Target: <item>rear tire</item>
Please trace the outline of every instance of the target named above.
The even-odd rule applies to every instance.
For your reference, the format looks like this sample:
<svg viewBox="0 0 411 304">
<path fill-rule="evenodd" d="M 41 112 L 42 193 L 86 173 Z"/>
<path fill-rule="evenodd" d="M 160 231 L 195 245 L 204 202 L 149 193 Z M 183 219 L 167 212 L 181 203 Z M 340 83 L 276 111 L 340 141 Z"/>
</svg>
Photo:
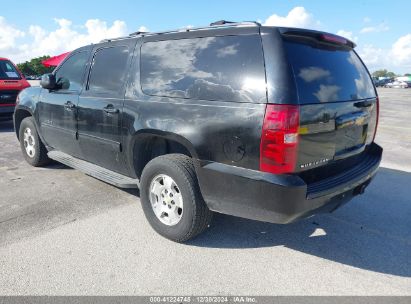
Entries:
<svg viewBox="0 0 411 304">
<path fill-rule="evenodd" d="M 161 235 L 175 242 L 184 242 L 194 237 L 204 231 L 210 225 L 212 218 L 212 213 L 208 208 L 202 197 L 199 187 L 192 159 L 182 154 L 169 154 L 157 157 L 149 162 L 143 170 L 141 178 L 140 191 L 142 206 L 146 217 L 153 229 Z"/>
<path fill-rule="evenodd" d="M 19 137 L 20 145 L 23 155 L 26 161 L 31 165 L 36 167 L 41 166 L 47 165 L 50 161 L 47 155 L 47 150 L 40 138 L 37 131 L 34 121 L 33 117 L 27 117 L 22 120 L 20 126 L 19 133 Z"/>
</svg>

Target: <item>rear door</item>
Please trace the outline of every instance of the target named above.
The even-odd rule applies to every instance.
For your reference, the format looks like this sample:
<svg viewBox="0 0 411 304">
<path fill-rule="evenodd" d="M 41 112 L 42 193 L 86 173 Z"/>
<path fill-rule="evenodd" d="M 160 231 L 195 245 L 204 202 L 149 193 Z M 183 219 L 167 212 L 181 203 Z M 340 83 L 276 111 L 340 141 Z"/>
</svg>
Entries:
<svg viewBox="0 0 411 304">
<path fill-rule="evenodd" d="M 125 90 L 125 82 L 134 47 L 136 41 L 128 39 L 113 42 L 109 44 L 96 46 L 94 49 L 86 88 L 79 97 L 78 110 L 78 134 L 79 144 L 83 159 L 117 172 L 126 173 L 124 163 L 121 152 L 122 150 L 121 126 L 123 113 L 123 106 Z"/>
<path fill-rule="evenodd" d="M 370 75 L 362 62 L 356 53 L 348 43 L 344 44 L 344 40 L 335 41 L 334 36 L 324 36 L 331 39 L 326 41 L 318 37 L 290 36 L 284 35 L 283 40 L 286 54 L 293 73 L 300 107 L 299 150 L 296 171 L 302 171 L 321 166 L 333 161 L 341 160 L 360 153 L 372 142 L 376 125 L 377 97 Z"/>
</svg>

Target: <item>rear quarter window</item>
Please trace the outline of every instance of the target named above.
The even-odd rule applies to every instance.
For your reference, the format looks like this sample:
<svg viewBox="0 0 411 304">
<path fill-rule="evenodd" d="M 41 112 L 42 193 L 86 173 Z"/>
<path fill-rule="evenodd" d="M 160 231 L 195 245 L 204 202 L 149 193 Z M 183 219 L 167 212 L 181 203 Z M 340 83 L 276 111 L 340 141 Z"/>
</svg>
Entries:
<svg viewBox="0 0 411 304">
<path fill-rule="evenodd" d="M 375 97 L 375 93 L 372 81 L 365 67 L 355 52 L 349 48 L 316 45 L 287 39 L 284 43 L 288 59 L 293 71 L 295 79 L 300 103 L 321 103 L 343 101 L 355 100 Z"/>
<path fill-rule="evenodd" d="M 266 85 L 261 41 L 258 35 L 210 37 L 150 42 L 144 43 L 141 49 L 141 86 L 144 93 L 149 95 L 206 100 L 212 100 L 242 102 L 265 102 L 266 96 Z"/>
</svg>

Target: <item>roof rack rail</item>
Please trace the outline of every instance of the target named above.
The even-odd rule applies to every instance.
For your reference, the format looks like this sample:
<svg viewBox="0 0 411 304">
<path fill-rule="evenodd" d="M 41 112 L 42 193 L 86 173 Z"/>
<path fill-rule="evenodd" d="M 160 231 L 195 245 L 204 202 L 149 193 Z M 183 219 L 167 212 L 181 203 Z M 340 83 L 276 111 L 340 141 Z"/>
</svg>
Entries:
<svg viewBox="0 0 411 304">
<path fill-rule="evenodd" d="M 159 35 L 179 32 L 184 31 L 206 30 L 210 28 L 211 27 L 221 27 L 233 25 L 231 26 L 251 25 L 249 24 L 255 25 L 260 27 L 262 25 L 258 22 L 254 21 L 248 21 L 236 22 L 224 20 L 218 20 L 220 21 L 212 22 L 209 26 L 203 27 L 190 28 L 173 30 L 161 32 L 146 32 L 138 31 L 131 33 L 127 36 L 112 38 L 104 39 L 100 41 L 100 43 L 121 40 L 134 37 L 136 36 L 155 35 Z"/>
<path fill-rule="evenodd" d="M 129 36 L 136 36 L 149 33 L 150 32 L 139 31 L 135 31 L 137 32 L 130 33 Z"/>
<path fill-rule="evenodd" d="M 224 20 L 220 20 L 218 21 L 217 21 L 210 23 L 210 26 L 223 25 L 228 24 L 232 24 L 236 22 Z"/>
<path fill-rule="evenodd" d="M 128 36 L 121 36 L 123 37 L 108 38 L 101 40 L 100 43 L 107 42 L 115 41 L 125 39 L 130 37 Z"/>
<path fill-rule="evenodd" d="M 140 35 L 147 34 L 150 32 L 146 32 L 138 31 L 136 32 L 131 33 L 127 36 L 123 36 L 114 38 L 109 38 L 101 40 L 100 43 L 121 40 L 129 38 Z"/>
<path fill-rule="evenodd" d="M 261 25 L 259 22 L 255 21 L 248 21 L 236 22 L 224 20 L 220 20 L 218 21 L 217 21 L 210 23 L 210 26 L 231 25 L 229 24 L 234 25 L 250 24 L 254 24 L 258 26 L 262 26 Z"/>
</svg>

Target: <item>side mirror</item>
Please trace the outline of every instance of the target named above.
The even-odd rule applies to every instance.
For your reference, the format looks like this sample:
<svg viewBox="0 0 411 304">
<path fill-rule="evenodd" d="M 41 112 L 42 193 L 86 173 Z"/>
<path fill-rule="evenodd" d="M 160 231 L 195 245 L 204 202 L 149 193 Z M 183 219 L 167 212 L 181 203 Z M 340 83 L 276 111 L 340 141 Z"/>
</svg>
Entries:
<svg viewBox="0 0 411 304">
<path fill-rule="evenodd" d="M 56 88 L 56 80 L 55 75 L 50 73 L 51 74 L 46 74 L 42 75 L 40 82 L 40 86 L 43 88 L 51 90 Z"/>
</svg>

